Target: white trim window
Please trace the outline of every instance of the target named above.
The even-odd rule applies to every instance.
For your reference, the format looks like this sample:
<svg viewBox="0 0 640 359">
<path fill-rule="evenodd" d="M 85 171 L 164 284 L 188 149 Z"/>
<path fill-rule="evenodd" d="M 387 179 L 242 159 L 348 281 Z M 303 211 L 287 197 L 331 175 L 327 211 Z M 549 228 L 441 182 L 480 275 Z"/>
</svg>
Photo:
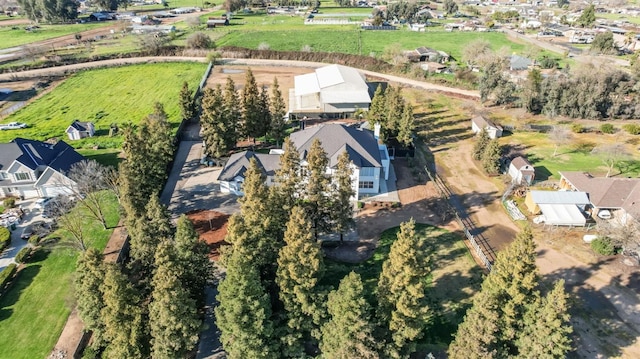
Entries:
<svg viewBox="0 0 640 359">
<path fill-rule="evenodd" d="M 373 189 L 374 187 L 374 182 L 372 181 L 359 181 L 359 188 L 362 189 Z"/>
<path fill-rule="evenodd" d="M 14 174 L 16 181 L 26 181 L 31 180 L 31 177 L 29 173 L 27 172 L 18 172 Z"/>
</svg>

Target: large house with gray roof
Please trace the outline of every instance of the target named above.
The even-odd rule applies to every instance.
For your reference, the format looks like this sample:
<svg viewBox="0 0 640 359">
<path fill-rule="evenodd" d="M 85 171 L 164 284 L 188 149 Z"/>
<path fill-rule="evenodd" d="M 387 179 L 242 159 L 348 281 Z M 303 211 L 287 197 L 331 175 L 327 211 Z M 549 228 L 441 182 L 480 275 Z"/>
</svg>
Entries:
<svg viewBox="0 0 640 359">
<path fill-rule="evenodd" d="M 52 144 L 40 141 L 17 138 L 11 142 L 0 144 L 0 197 L 7 197 L 11 196 L 25 198 L 52 197 L 63 194 L 70 194 L 73 182 L 65 175 L 73 165 L 85 159 L 70 146 L 62 141 Z"/>
<path fill-rule="evenodd" d="M 352 180 L 352 186 L 357 198 L 361 195 L 380 194 L 381 182 L 389 179 L 389 172 L 390 160 L 386 145 L 378 143 L 378 137 L 373 131 L 351 127 L 340 124 L 326 124 L 307 128 L 291 134 L 290 138 L 300 155 L 302 167 L 307 166 L 306 157 L 313 141 L 319 139 L 329 160 L 327 175 L 332 175 L 336 167 L 339 155 L 345 151 L 348 153 L 353 171 Z M 261 154 L 250 151 L 246 151 L 235 154 L 230 157 L 220 174 L 218 178 L 222 192 L 240 194 L 245 172 L 249 166 L 250 159 L 254 157 L 267 177 L 267 185 L 273 184 L 273 177 L 280 164 L 279 160 L 282 150 L 272 150 L 270 154 Z"/>
</svg>

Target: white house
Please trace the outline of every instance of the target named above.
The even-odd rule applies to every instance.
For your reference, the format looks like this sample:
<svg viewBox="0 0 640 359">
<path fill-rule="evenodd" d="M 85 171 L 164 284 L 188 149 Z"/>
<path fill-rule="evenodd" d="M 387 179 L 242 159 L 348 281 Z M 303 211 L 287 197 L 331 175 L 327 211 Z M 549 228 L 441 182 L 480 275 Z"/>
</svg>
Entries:
<svg viewBox="0 0 640 359">
<path fill-rule="evenodd" d="M 0 144 L 0 196 L 4 197 L 11 196 L 26 198 L 47 197 L 52 197 L 63 194 L 71 194 L 72 181 L 65 175 L 73 165 L 85 159 L 70 146 L 63 141 L 53 144 L 32 140 L 17 138 L 11 142 Z"/>
<path fill-rule="evenodd" d="M 386 145 L 378 143 L 378 136 L 373 131 L 351 127 L 340 124 L 326 124 L 308 128 L 291 134 L 290 138 L 300 155 L 302 167 L 307 166 L 306 157 L 314 139 L 319 139 L 329 160 L 327 174 L 330 175 L 334 173 L 339 155 L 345 151 L 348 153 L 353 171 L 352 180 L 352 186 L 357 198 L 363 194 L 375 194 L 380 193 L 380 182 L 389 179 L 390 161 Z M 269 154 L 260 154 L 249 151 L 245 151 L 232 155 L 225 165 L 218 178 L 222 192 L 242 195 L 241 186 L 244 181 L 244 173 L 248 167 L 251 158 L 255 158 L 267 177 L 267 185 L 273 184 L 273 177 L 280 164 L 279 160 L 282 150 L 273 151 Z"/>
<path fill-rule="evenodd" d="M 359 73 L 356 69 L 339 65 L 331 65 L 316 69 L 313 73 L 295 76 L 294 81 L 295 87 L 290 89 L 289 100 L 290 113 L 304 113 L 331 114 L 352 113 L 359 109 L 367 110 L 371 102 L 371 96 L 369 88 L 363 75 Z"/>
<path fill-rule="evenodd" d="M 70 140 L 77 140 L 88 137 L 92 137 L 96 131 L 92 122 L 82 122 L 77 120 L 73 120 L 75 121 L 67 128 L 65 132 L 66 132 Z"/>
<path fill-rule="evenodd" d="M 529 161 L 522 157 L 518 156 L 512 160 L 509 166 L 508 172 L 511 178 L 513 183 L 520 184 L 526 183 L 527 185 L 531 185 L 535 177 L 535 172 L 534 168 Z"/>
<path fill-rule="evenodd" d="M 481 129 L 486 129 L 490 138 L 493 139 L 503 136 L 502 135 L 503 130 L 502 127 L 495 124 L 490 121 L 482 116 L 479 115 L 472 118 L 471 123 L 472 121 L 472 130 L 475 135 L 483 130 Z"/>
</svg>

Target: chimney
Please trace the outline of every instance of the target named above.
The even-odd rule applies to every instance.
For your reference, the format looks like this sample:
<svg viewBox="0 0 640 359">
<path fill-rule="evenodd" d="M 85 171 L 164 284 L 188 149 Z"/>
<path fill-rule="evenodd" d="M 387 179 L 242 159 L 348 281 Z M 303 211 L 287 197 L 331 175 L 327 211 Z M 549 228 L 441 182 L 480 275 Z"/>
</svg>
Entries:
<svg viewBox="0 0 640 359">
<path fill-rule="evenodd" d="M 377 121 L 374 126 L 374 137 L 375 139 L 379 139 L 380 137 L 380 132 L 381 126 Z"/>
</svg>

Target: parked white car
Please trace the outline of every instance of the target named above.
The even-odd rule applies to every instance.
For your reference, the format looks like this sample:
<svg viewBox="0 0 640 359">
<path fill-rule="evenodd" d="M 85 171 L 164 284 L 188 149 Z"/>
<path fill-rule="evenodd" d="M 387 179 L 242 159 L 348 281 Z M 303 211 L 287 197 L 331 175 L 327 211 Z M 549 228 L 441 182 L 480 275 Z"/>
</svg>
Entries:
<svg viewBox="0 0 640 359">
<path fill-rule="evenodd" d="M 26 128 L 27 126 L 26 124 L 18 122 L 9 122 L 11 123 L 4 124 L 0 124 L 0 130 L 9 130 Z"/>
<path fill-rule="evenodd" d="M 608 210 L 599 210 L 597 215 L 599 218 L 607 220 L 612 218 L 612 215 L 610 211 Z"/>
</svg>

